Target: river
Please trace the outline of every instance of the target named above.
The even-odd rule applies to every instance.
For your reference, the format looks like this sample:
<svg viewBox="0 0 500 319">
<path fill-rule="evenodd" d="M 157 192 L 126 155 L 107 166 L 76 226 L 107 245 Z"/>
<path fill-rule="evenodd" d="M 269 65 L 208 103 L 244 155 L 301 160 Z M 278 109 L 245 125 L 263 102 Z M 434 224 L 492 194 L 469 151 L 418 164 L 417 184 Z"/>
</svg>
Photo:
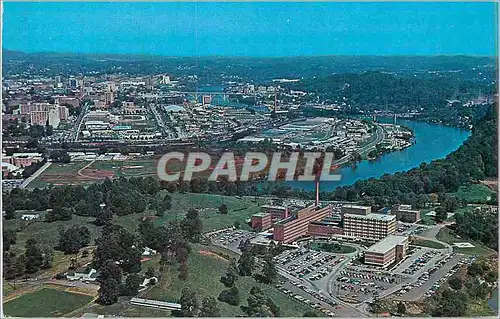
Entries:
<svg viewBox="0 0 500 319">
<path fill-rule="evenodd" d="M 488 300 L 488 304 L 496 313 L 498 310 L 498 301 L 499 303 L 498 297 L 499 299 L 498 292 L 499 292 L 498 288 L 495 288 L 493 291 L 491 298 Z"/>
<path fill-rule="evenodd" d="M 320 183 L 320 191 L 332 191 L 337 187 L 351 185 L 360 180 L 380 177 L 385 174 L 392 174 L 399 172 L 406 171 L 419 166 L 422 163 L 446 157 L 446 155 L 452 152 L 462 145 L 465 140 L 471 135 L 470 131 L 463 129 L 441 125 L 407 120 L 398 120 L 397 123 L 408 127 L 413 131 L 416 142 L 415 144 L 403 150 L 384 154 L 378 159 L 374 161 L 365 160 L 357 164 L 356 169 L 346 165 L 337 171 L 341 176 L 341 181 L 324 182 Z M 293 188 L 301 188 L 307 190 L 314 190 L 314 182 L 307 182 L 293 181 L 288 184 Z M 388 119 L 384 119 L 380 121 L 388 121 Z"/>
<path fill-rule="evenodd" d="M 320 183 L 320 187 L 321 191 L 331 191 L 340 186 L 346 186 L 351 185 L 360 180 L 380 177 L 385 174 L 392 174 L 409 170 L 418 166 L 424 162 L 428 163 L 434 160 L 443 158 L 461 146 L 466 139 L 471 135 L 471 131 L 454 127 L 402 119 L 398 119 L 396 123 L 410 128 L 413 132 L 416 143 L 406 149 L 385 154 L 375 161 L 371 161 L 365 160 L 357 164 L 355 169 L 349 166 L 344 166 L 337 171 L 341 176 L 341 180 L 333 182 L 324 182 Z M 299 188 L 307 190 L 314 190 L 314 182 L 306 182 L 294 181 L 287 183 L 293 188 Z M 223 92 L 224 86 L 203 86 L 199 88 L 199 92 Z M 378 118 L 378 122 L 392 123 L 393 118 Z"/>
</svg>

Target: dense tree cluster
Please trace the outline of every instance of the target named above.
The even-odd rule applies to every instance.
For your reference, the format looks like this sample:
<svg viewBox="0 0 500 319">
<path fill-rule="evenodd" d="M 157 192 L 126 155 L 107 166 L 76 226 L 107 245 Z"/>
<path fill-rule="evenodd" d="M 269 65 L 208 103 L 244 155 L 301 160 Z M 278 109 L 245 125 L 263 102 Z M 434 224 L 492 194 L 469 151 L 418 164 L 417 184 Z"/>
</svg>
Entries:
<svg viewBox="0 0 500 319">
<path fill-rule="evenodd" d="M 71 219 L 72 214 L 83 216 L 88 216 L 101 217 L 102 209 L 100 205 L 103 204 L 115 215 L 125 215 L 133 213 L 142 213 L 146 208 L 147 204 L 146 200 L 154 197 L 160 189 L 160 183 L 153 178 L 131 178 L 127 179 L 122 177 L 117 179 L 111 180 L 108 179 L 101 183 L 97 183 L 84 187 L 80 185 L 50 186 L 43 189 L 36 189 L 30 190 L 15 188 L 10 193 L 3 195 L 3 203 L 4 207 L 9 207 L 16 210 L 42 210 L 53 209 L 46 215 L 46 221 L 50 222 L 58 220 L 66 220 Z M 109 211 L 103 213 L 109 215 Z M 106 220 L 110 218 L 100 218 Z"/>
<path fill-rule="evenodd" d="M 446 317 L 459 317 L 467 315 L 472 305 L 487 299 L 493 288 L 494 284 L 497 280 L 497 260 L 479 259 L 467 267 L 467 272 L 463 274 L 458 273 L 447 281 L 447 286 L 444 290 L 432 297 L 428 303 L 429 311 L 433 316 Z"/>
<path fill-rule="evenodd" d="M 472 212 L 457 213 L 454 215 L 456 223 L 455 229 L 457 234 L 464 238 L 469 238 L 475 241 L 478 241 L 493 249 L 498 250 L 498 216 L 489 210 L 476 210 Z"/>
<path fill-rule="evenodd" d="M 51 267 L 53 260 L 53 251 L 51 247 L 38 243 L 34 238 L 29 238 L 25 244 L 25 250 L 23 254 L 16 256 L 15 252 L 4 250 L 3 269 L 4 275 L 6 279 L 11 279 L 28 274 L 32 274 L 42 269 L 47 269 Z M 12 243 L 13 238 L 9 238 L 10 242 Z"/>
<path fill-rule="evenodd" d="M 247 300 L 247 306 L 241 306 L 242 309 L 247 316 L 252 317 L 278 317 L 280 314 L 280 309 L 274 302 L 271 298 L 267 297 L 263 291 L 257 286 L 253 286 L 250 291 L 250 294 Z"/>
<path fill-rule="evenodd" d="M 70 254 L 78 253 L 80 249 L 88 245 L 90 242 L 91 237 L 89 229 L 85 226 L 75 226 L 70 227 L 66 229 L 60 229 L 59 233 L 58 244 L 57 248 L 65 253 Z"/>
</svg>

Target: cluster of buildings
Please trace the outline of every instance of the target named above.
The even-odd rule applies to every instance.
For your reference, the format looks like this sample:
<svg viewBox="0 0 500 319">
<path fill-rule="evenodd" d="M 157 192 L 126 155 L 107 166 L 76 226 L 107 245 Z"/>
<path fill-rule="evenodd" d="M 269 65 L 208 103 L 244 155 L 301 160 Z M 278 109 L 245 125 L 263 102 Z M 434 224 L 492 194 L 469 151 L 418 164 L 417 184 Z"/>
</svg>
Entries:
<svg viewBox="0 0 500 319">
<path fill-rule="evenodd" d="M 1 165 L 2 169 L 2 176 L 7 176 L 11 174 L 15 176 L 21 174 L 25 168 L 33 164 L 42 162 L 44 159 L 43 154 L 39 153 L 14 153 L 8 156 L 4 152 L 1 157 L 2 157 Z"/>
<path fill-rule="evenodd" d="M 46 103 L 37 103 L 27 102 L 19 105 L 17 109 L 14 109 L 10 117 L 8 118 L 23 118 L 29 121 L 30 125 L 39 125 L 43 126 L 50 125 L 54 128 L 58 127 L 61 121 L 66 121 L 69 117 L 69 112 L 68 108 L 64 105 Z"/>
<path fill-rule="evenodd" d="M 398 221 L 413 223 L 420 221 L 420 211 L 412 210 L 410 205 L 395 205 L 388 209 L 373 213 L 371 207 L 354 205 L 344 205 L 339 208 L 332 205 L 321 206 L 317 199 L 315 204 L 304 208 L 292 211 L 288 207 L 280 206 L 263 205 L 260 212 L 251 217 L 251 226 L 258 232 L 264 231 L 275 241 L 285 244 L 291 244 L 306 236 L 328 238 L 335 238 L 375 243 L 365 251 L 365 263 L 385 267 L 404 257 L 408 246 L 408 236 L 395 236 Z"/>
</svg>

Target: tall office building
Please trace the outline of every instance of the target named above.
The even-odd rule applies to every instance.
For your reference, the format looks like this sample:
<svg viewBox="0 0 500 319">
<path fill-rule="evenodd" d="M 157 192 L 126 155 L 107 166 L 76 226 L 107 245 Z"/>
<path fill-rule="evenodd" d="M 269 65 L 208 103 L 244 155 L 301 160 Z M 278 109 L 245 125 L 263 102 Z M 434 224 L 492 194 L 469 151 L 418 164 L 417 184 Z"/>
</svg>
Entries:
<svg viewBox="0 0 500 319">
<path fill-rule="evenodd" d="M 344 234 L 349 237 L 373 240 L 380 240 L 394 233 L 396 229 L 396 216 L 392 215 L 371 213 L 366 215 L 346 214 L 343 216 L 344 224 Z"/>
</svg>

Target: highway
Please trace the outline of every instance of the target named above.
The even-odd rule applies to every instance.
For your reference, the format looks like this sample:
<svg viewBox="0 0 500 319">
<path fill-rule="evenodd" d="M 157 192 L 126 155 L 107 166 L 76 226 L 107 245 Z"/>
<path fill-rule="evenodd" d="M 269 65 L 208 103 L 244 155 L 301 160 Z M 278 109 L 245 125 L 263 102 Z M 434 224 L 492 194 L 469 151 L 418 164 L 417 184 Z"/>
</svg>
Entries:
<svg viewBox="0 0 500 319">
<path fill-rule="evenodd" d="M 69 137 L 70 141 L 75 142 L 77 142 L 82 123 L 83 123 L 83 119 L 88 112 L 89 110 L 90 104 L 84 104 L 80 113 L 75 123 L 73 130 L 70 132 Z"/>
</svg>

